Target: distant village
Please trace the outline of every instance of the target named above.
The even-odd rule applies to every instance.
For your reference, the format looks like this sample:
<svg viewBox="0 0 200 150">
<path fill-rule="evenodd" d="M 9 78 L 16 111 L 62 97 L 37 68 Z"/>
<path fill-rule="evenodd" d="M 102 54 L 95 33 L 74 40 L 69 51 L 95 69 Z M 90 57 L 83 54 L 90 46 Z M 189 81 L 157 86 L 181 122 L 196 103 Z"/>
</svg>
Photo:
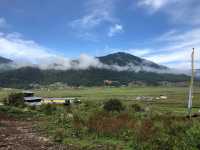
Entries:
<svg viewBox="0 0 200 150">
<path fill-rule="evenodd" d="M 140 87 L 148 86 L 145 82 L 141 81 L 137 81 L 137 80 L 129 82 L 128 84 L 124 84 L 118 81 L 108 80 L 104 80 L 103 83 L 104 86 L 109 87 L 135 87 L 142 86 Z M 34 83 L 30 84 L 29 85 L 29 89 L 58 89 L 75 88 L 79 88 L 82 86 L 76 86 L 76 87 L 74 86 L 72 87 L 65 83 L 59 82 L 55 82 L 55 83 L 48 85 L 42 85 Z M 188 82 L 184 81 L 180 82 L 175 82 L 163 81 L 159 81 L 161 82 L 156 82 L 158 83 L 154 86 L 160 86 L 175 87 L 173 86 L 178 87 L 188 87 Z M 197 83 L 199 87 L 200 83 L 197 82 Z"/>
</svg>

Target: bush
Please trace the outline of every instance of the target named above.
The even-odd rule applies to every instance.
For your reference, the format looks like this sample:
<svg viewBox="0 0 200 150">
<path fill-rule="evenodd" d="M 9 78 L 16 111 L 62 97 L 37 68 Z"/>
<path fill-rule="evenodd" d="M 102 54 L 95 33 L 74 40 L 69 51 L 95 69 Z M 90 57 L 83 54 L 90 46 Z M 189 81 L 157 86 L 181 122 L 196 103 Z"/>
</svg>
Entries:
<svg viewBox="0 0 200 150">
<path fill-rule="evenodd" d="M 199 123 L 195 122 L 195 124 L 190 128 L 186 131 L 186 133 L 185 140 L 186 140 L 188 145 L 192 147 L 195 147 L 196 149 L 200 149 L 200 127 Z"/>
<path fill-rule="evenodd" d="M 122 102 L 116 99 L 111 99 L 105 103 L 103 107 L 104 109 L 105 110 L 109 112 L 112 111 L 112 112 L 115 111 L 119 112 L 125 109 L 124 108 L 124 107 L 122 103 L 120 103 Z"/>
<path fill-rule="evenodd" d="M 3 98 L 3 103 L 4 105 L 8 105 L 8 98 Z"/>
<path fill-rule="evenodd" d="M 132 104 L 131 106 L 134 111 L 137 112 L 144 112 L 144 108 L 143 110 L 142 107 L 138 104 Z"/>
<path fill-rule="evenodd" d="M 4 103 L 8 104 L 6 105 L 17 106 L 24 106 L 25 105 L 24 102 L 24 97 L 22 93 L 13 93 L 9 95 L 7 99 L 7 100 L 4 101 Z"/>
<path fill-rule="evenodd" d="M 88 126 L 89 131 L 97 133 L 99 135 L 119 136 L 123 136 L 122 134 L 124 130 L 130 130 L 134 129 L 136 121 L 130 116 L 128 115 L 130 114 L 124 113 L 116 115 L 110 114 L 112 113 L 102 112 L 98 112 L 89 117 L 89 119 L 87 123 L 87 128 Z"/>
<path fill-rule="evenodd" d="M 55 112 L 57 110 L 55 105 L 47 104 L 45 104 L 41 106 L 40 109 L 40 110 L 46 114 L 47 115 L 52 115 L 54 111 Z"/>
</svg>

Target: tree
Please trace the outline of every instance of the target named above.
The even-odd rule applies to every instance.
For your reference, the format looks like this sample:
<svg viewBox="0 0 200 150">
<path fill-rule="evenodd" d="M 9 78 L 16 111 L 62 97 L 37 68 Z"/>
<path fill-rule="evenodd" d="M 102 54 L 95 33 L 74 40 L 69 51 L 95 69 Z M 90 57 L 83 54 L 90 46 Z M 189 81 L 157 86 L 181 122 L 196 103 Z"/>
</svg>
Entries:
<svg viewBox="0 0 200 150">
<path fill-rule="evenodd" d="M 103 108 L 105 109 L 103 110 L 109 111 L 113 111 L 111 112 L 115 111 L 119 112 L 125 109 L 124 108 L 124 107 L 122 103 L 120 103 L 122 102 L 117 99 L 111 99 L 105 103 Z"/>
<path fill-rule="evenodd" d="M 24 97 L 23 93 L 13 93 L 9 95 L 7 99 L 7 104 L 13 106 L 24 106 Z"/>
</svg>

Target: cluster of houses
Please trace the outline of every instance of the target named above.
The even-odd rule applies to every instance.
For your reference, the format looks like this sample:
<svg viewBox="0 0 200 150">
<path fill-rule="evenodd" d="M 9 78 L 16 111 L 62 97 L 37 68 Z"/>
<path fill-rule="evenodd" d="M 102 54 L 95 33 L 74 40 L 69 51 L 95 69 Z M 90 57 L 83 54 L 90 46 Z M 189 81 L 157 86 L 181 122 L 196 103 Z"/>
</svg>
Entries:
<svg viewBox="0 0 200 150">
<path fill-rule="evenodd" d="M 30 106 L 36 106 L 44 104 L 59 104 L 68 105 L 73 104 L 77 103 L 75 104 L 81 103 L 81 101 L 79 99 L 71 97 L 65 98 L 46 98 L 38 97 L 34 96 L 34 92 L 28 91 L 23 91 L 24 99 L 25 104 L 26 104 Z"/>
</svg>

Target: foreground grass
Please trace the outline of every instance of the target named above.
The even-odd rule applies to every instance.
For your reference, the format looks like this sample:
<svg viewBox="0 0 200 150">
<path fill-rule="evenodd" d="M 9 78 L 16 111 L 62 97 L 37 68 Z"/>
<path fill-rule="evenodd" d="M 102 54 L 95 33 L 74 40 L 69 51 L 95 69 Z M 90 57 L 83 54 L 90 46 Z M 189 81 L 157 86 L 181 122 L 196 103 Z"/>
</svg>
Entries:
<svg viewBox="0 0 200 150">
<path fill-rule="evenodd" d="M 51 106 L 47 105 L 35 108 L 19 108 L 7 106 L 0 106 L 0 113 L 5 113 L 19 119 L 38 119 L 40 120 L 36 125 L 36 129 L 49 137 L 56 142 L 62 143 L 68 145 L 73 144 L 79 149 L 120 149 L 157 150 L 196 150 L 200 149 L 200 120 L 198 117 L 191 120 L 185 117 L 187 112 L 186 110 L 186 106 L 188 94 L 188 88 L 167 87 L 160 87 L 112 88 L 95 87 L 93 88 L 70 89 L 60 90 L 35 90 L 37 96 L 48 97 L 77 97 L 82 100 L 82 104 L 69 107 L 65 106 Z M 111 98 L 116 98 L 121 100 L 125 106 L 125 110 L 121 112 L 106 112 L 103 108 L 103 103 Z M 155 97 L 160 95 L 165 95 L 169 98 L 167 100 L 147 101 L 137 101 L 134 99 L 138 96 L 151 96 Z M 200 104 L 200 89 L 196 88 L 194 93 L 193 112 L 198 112 Z M 14 91 L 8 91 L 0 90 L 0 98 L 1 100 Z M 136 111 L 132 108 L 133 104 L 137 104 L 142 108 L 141 111 Z"/>
<path fill-rule="evenodd" d="M 136 111 L 133 107 L 134 101 L 127 103 L 122 103 L 125 105 L 125 109 L 120 112 L 108 112 L 103 109 L 103 103 L 100 101 L 84 101 L 81 105 L 63 106 L 45 105 L 35 108 L 31 107 L 19 108 L 7 106 L 0 106 L 0 113 L 6 113 L 6 114 L 20 119 L 39 120 L 35 125 L 35 129 L 49 137 L 56 142 L 68 145 L 73 145 L 79 149 L 84 149 L 88 150 L 97 149 L 118 149 L 122 149 L 150 150 L 148 149 L 157 150 L 198 150 L 200 147 L 200 121 L 199 117 L 191 119 L 186 118 L 184 114 L 169 112 L 169 110 L 164 112 L 156 110 L 151 107 L 147 110 L 145 110 L 146 105 L 139 105 L 143 109 Z"/>
</svg>

